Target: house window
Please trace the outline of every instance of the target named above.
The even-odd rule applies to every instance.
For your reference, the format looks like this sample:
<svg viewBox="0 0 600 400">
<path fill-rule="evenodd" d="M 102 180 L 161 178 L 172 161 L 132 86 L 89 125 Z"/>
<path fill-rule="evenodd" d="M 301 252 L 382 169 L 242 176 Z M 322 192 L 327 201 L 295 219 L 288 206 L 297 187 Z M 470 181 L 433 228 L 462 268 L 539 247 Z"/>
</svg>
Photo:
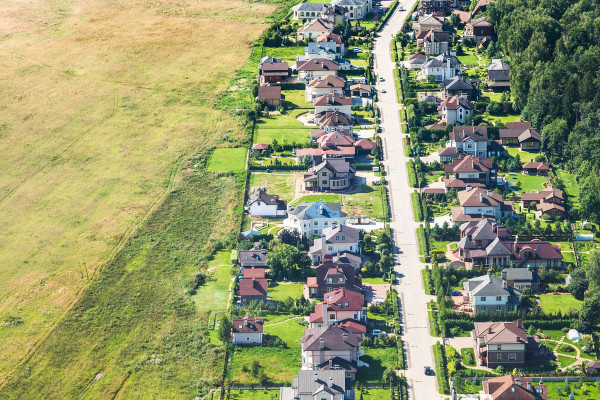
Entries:
<svg viewBox="0 0 600 400">
<path fill-rule="evenodd" d="M 348 307 L 349 305 L 349 303 L 348 302 L 344 302 L 344 307 Z"/>
<path fill-rule="evenodd" d="M 535 143 L 530 141 L 531 142 L 527 142 L 527 147 L 535 147 Z"/>
<path fill-rule="evenodd" d="M 336 235 L 335 238 L 337 240 L 339 240 L 339 235 Z"/>
<path fill-rule="evenodd" d="M 332 246 L 328 246 L 328 251 L 332 251 Z"/>
<path fill-rule="evenodd" d="M 325 221 L 324 224 L 324 226 L 328 226 L 328 221 Z"/>
<path fill-rule="evenodd" d="M 335 320 L 335 314 L 330 314 L 329 317 L 330 320 Z"/>
<path fill-rule="evenodd" d="M 497 362 L 498 361 L 502 361 L 502 354 L 500 353 L 496 355 Z"/>
<path fill-rule="evenodd" d="M 327 279 L 327 283 L 332 283 L 332 278 L 328 277 Z"/>
<path fill-rule="evenodd" d="M 502 348 L 502 346 L 501 345 L 497 345 L 497 349 L 499 352 Z"/>
<path fill-rule="evenodd" d="M 353 246 L 349 246 L 350 251 L 353 251 Z"/>
<path fill-rule="evenodd" d="M 315 221 L 314 224 L 314 226 L 318 226 L 318 221 Z"/>
<path fill-rule="evenodd" d="M 480 312 L 486 312 L 486 308 L 487 307 L 484 306 L 480 307 Z"/>
<path fill-rule="evenodd" d="M 324 185 L 327 184 L 327 180 L 322 180 L 322 184 Z"/>
<path fill-rule="evenodd" d="M 481 299 L 482 302 L 485 302 L 486 300 L 486 296 L 482 296 Z"/>
<path fill-rule="evenodd" d="M 497 296 L 496 299 L 496 301 L 501 301 L 502 299 L 502 297 L 501 296 Z"/>
<path fill-rule="evenodd" d="M 317 235 L 318 235 L 318 230 L 314 230 L 314 234 Z"/>
<path fill-rule="evenodd" d="M 342 240 L 345 240 L 345 235 L 342 235 Z"/>
<path fill-rule="evenodd" d="M 497 306 L 496 311 L 497 312 L 501 312 L 502 310 L 502 306 L 498 305 L 500 306 Z"/>
<path fill-rule="evenodd" d="M 516 361 L 516 353 L 509 353 L 508 356 L 508 360 L 511 361 Z"/>
</svg>

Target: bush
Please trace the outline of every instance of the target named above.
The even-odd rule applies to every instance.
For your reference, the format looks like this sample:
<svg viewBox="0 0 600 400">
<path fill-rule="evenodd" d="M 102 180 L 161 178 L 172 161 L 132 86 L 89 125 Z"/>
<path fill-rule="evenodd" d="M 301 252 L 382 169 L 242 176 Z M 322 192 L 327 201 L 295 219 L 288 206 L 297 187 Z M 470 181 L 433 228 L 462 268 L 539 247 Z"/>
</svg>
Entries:
<svg viewBox="0 0 600 400">
<path fill-rule="evenodd" d="M 572 346 L 568 344 L 561 344 L 558 348 L 559 351 L 564 352 L 575 352 L 575 348 Z"/>
</svg>

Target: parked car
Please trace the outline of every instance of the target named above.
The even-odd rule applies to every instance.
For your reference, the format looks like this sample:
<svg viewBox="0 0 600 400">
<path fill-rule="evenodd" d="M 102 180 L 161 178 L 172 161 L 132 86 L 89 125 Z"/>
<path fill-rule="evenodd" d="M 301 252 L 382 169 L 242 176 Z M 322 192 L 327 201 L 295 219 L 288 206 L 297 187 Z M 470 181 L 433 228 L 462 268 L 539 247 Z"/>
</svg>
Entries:
<svg viewBox="0 0 600 400">
<path fill-rule="evenodd" d="M 385 331 L 382 331 L 378 329 L 374 329 L 372 332 L 373 337 L 378 336 L 382 334 L 384 337 L 388 335 L 387 334 Z"/>
<path fill-rule="evenodd" d="M 461 292 L 456 290 L 452 290 L 451 292 L 451 296 L 459 296 L 463 294 Z"/>
<path fill-rule="evenodd" d="M 351 50 L 356 53 L 361 53 L 362 51 L 362 49 L 355 47 Z"/>
<path fill-rule="evenodd" d="M 387 93 L 387 92 L 384 88 L 383 90 L 382 88 L 381 93 Z"/>
<path fill-rule="evenodd" d="M 426 366 L 425 365 L 424 370 L 425 375 L 433 375 L 433 371 L 430 366 Z"/>
<path fill-rule="evenodd" d="M 385 78 L 384 77 L 380 77 L 379 80 L 381 82 L 385 81 Z"/>
</svg>

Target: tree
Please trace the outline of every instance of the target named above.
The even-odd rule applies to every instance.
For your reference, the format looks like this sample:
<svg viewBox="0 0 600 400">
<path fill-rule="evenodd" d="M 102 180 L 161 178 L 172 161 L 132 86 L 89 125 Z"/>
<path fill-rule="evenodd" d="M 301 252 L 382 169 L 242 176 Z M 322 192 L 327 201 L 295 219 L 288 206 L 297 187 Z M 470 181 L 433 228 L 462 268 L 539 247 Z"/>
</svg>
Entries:
<svg viewBox="0 0 600 400">
<path fill-rule="evenodd" d="M 284 278 L 292 279 L 293 277 L 304 274 L 307 268 L 311 265 L 311 261 L 307 254 L 299 250 L 295 247 L 287 244 L 281 244 L 274 247 L 269 254 L 267 258 L 267 263 L 271 271 L 271 276 L 276 280 L 280 280 Z"/>
<path fill-rule="evenodd" d="M 583 216 L 596 223 L 600 222 L 600 176 L 598 176 L 598 170 L 594 170 L 590 175 L 582 179 L 580 183 L 581 186 L 580 191 L 580 211 Z"/>
<path fill-rule="evenodd" d="M 559 118 L 546 125 L 542 131 L 542 148 L 551 158 L 562 157 L 564 153 L 564 148 L 568 140 L 569 130 L 566 120 Z"/>
<path fill-rule="evenodd" d="M 219 324 L 217 333 L 220 340 L 224 343 L 229 343 L 231 337 L 231 333 L 232 325 L 230 318 L 227 314 L 223 314 L 221 317 L 220 324 Z"/>
<path fill-rule="evenodd" d="M 397 382 L 398 377 L 394 368 L 388 366 L 385 370 L 383 374 L 383 377 L 384 381 L 390 383 L 390 385 L 395 385 Z"/>
<path fill-rule="evenodd" d="M 567 288 L 574 297 L 579 300 L 583 300 L 585 292 L 588 288 L 588 281 L 585 270 L 582 268 L 577 268 L 571 272 L 570 277 L 571 275 L 571 282 Z"/>
<path fill-rule="evenodd" d="M 600 293 L 596 292 L 596 293 L 591 292 L 588 290 L 586 294 L 579 313 L 579 326 L 581 330 L 586 331 L 590 331 L 592 327 L 600 323 Z"/>
<path fill-rule="evenodd" d="M 589 285 L 588 286 L 588 292 L 593 293 L 597 293 L 600 289 L 600 252 L 596 251 L 591 253 L 586 270 L 586 274 L 588 278 Z"/>
<path fill-rule="evenodd" d="M 297 230 L 293 229 L 282 229 L 277 234 L 278 238 L 282 243 L 295 246 L 297 245 L 301 238 L 299 233 Z"/>
<path fill-rule="evenodd" d="M 460 18 L 458 14 L 452 14 L 450 18 L 450 22 L 451 26 L 456 27 L 458 27 L 460 23 Z"/>
</svg>

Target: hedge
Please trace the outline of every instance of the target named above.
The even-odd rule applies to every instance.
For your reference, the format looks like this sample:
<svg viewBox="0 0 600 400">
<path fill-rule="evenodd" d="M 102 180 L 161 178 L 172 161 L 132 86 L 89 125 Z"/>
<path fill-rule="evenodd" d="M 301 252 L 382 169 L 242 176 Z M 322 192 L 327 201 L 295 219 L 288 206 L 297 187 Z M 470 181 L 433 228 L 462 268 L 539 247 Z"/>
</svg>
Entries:
<svg viewBox="0 0 600 400">
<path fill-rule="evenodd" d="M 354 166 L 357 171 L 372 171 L 373 167 L 378 167 L 379 165 L 372 163 L 355 163 Z"/>
<path fill-rule="evenodd" d="M 420 222 L 423 221 L 423 212 L 422 205 L 419 193 L 417 192 L 412 192 L 411 195 L 412 204 L 413 208 L 414 218 L 416 222 Z"/>
<path fill-rule="evenodd" d="M 447 370 L 447 362 L 445 354 L 445 349 L 443 345 L 438 342 L 433 347 L 434 356 L 436 363 L 436 372 L 439 388 L 440 391 L 445 394 L 450 394 L 450 390 L 448 377 Z"/>
<path fill-rule="evenodd" d="M 409 160 L 407 163 L 408 172 L 409 184 L 411 187 L 416 188 L 418 187 L 418 181 L 415 169 L 415 165 L 413 160 Z"/>
<path fill-rule="evenodd" d="M 273 85 L 275 86 L 279 86 L 284 90 L 305 90 L 305 83 L 277 83 Z"/>
<path fill-rule="evenodd" d="M 264 171 L 268 170 L 279 171 L 301 171 L 306 170 L 311 166 L 302 164 L 294 165 L 271 165 L 267 166 L 259 164 L 253 163 L 249 163 L 249 170 L 254 171 Z"/>
</svg>

